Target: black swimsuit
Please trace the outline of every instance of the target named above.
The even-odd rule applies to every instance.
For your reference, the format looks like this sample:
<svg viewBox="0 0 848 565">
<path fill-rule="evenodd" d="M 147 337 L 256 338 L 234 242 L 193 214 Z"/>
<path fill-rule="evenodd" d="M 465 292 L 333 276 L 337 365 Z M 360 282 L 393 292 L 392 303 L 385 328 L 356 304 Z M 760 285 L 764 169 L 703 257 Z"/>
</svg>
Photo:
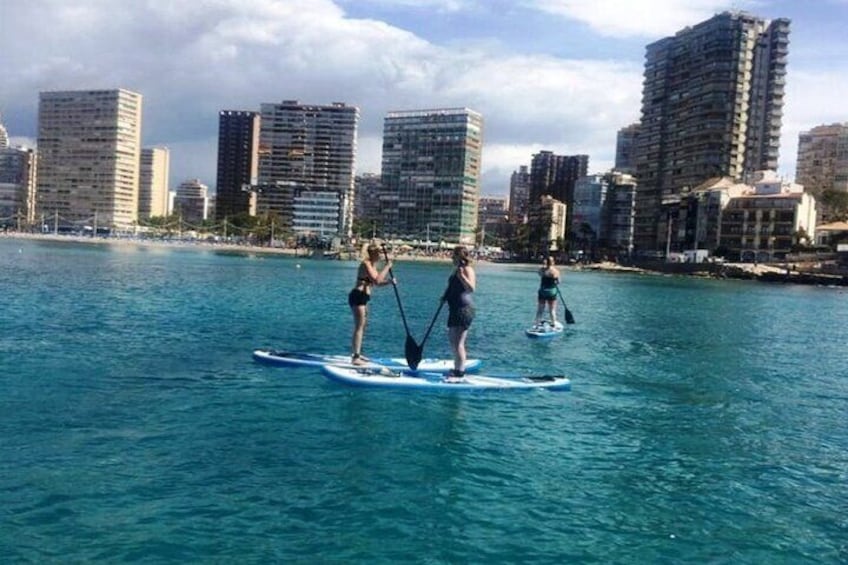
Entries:
<svg viewBox="0 0 848 565">
<path fill-rule="evenodd" d="M 476 313 L 472 297 L 472 291 L 468 290 L 461 281 L 456 271 L 449 277 L 448 286 L 444 296 L 449 306 L 448 327 L 460 327 L 468 330 L 471 325 Z"/>
<path fill-rule="evenodd" d="M 366 306 L 370 298 L 370 294 L 359 287 L 364 284 L 364 288 L 371 284 L 370 278 L 359 278 L 357 281 L 357 286 L 351 290 L 348 296 L 348 302 L 351 307 Z"/>
</svg>

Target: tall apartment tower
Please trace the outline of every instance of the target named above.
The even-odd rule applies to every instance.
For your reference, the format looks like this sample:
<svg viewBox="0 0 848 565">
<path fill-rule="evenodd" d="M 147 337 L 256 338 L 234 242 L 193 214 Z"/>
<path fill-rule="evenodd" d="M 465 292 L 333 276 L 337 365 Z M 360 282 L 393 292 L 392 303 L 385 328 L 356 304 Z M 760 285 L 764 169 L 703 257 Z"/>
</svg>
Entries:
<svg viewBox="0 0 848 565">
<path fill-rule="evenodd" d="M 621 129 L 617 132 L 615 161 L 614 170 L 624 173 L 631 174 L 635 172 L 634 147 L 639 133 L 640 127 L 640 123 L 635 123 Z"/>
<path fill-rule="evenodd" d="M 142 148 L 140 160 L 139 201 L 138 214 L 139 220 L 145 220 L 154 217 L 163 217 L 169 215 L 169 150 L 165 147 Z"/>
<path fill-rule="evenodd" d="M 9 137 L 7 131 L 5 127 L 0 120 L 0 149 L 4 149 L 10 147 Z"/>
<path fill-rule="evenodd" d="M 848 192 L 848 123 L 838 123 L 829 125 L 821 125 L 800 133 L 798 147 L 795 182 L 803 186 L 805 192 L 812 194 L 818 201 L 827 192 Z M 820 209 L 824 220 L 828 220 L 830 211 L 823 205 Z"/>
<path fill-rule="evenodd" d="M 518 170 L 513 172 L 510 178 L 509 209 L 509 218 L 511 223 L 523 223 L 527 220 L 530 186 L 530 173 L 527 166 L 523 165 Z"/>
<path fill-rule="evenodd" d="M 386 223 L 385 230 L 388 235 L 424 239 L 429 234 L 431 239 L 473 244 L 478 221 L 478 205 L 480 194 L 483 119 L 481 114 L 468 108 L 446 108 L 389 112 L 384 120 L 382 157 L 383 213 Z"/>
<path fill-rule="evenodd" d="M 711 178 L 725 176 L 741 180 L 746 174 L 777 167 L 790 23 L 788 19 L 765 20 L 744 13 L 726 12 L 647 46 L 640 127 L 634 153 L 638 186 L 636 200 L 634 236 L 636 252 L 656 252 L 668 247 L 678 252 L 686 219 L 673 216 L 672 208 L 679 208 L 680 195 Z"/>
<path fill-rule="evenodd" d="M 124 89 L 42 92 L 39 96 L 37 187 L 37 212 L 49 218 L 51 224 L 67 229 L 78 229 L 89 223 L 110 229 L 125 230 L 132 228 L 137 219 L 139 183 L 142 95 Z"/>
<path fill-rule="evenodd" d="M 327 105 L 306 105 L 293 100 L 280 103 L 261 103 L 257 211 L 261 213 L 272 213 L 282 221 L 281 230 L 291 230 L 297 235 L 323 235 L 328 234 L 351 237 L 353 217 L 355 162 L 359 108 L 338 102 Z"/>
<path fill-rule="evenodd" d="M 257 112 L 224 110 L 219 113 L 216 195 L 216 220 L 220 221 L 239 214 L 255 215 L 255 193 L 243 190 L 243 186 L 255 184 L 257 180 L 259 156 L 258 158 L 260 126 L 260 117 Z"/>
<path fill-rule="evenodd" d="M 574 199 L 574 189 L 577 179 L 587 175 L 588 171 L 589 159 L 588 155 L 557 155 L 549 151 L 542 151 L 532 156 L 530 173 L 531 177 L 530 198 L 531 217 L 539 217 L 532 209 L 540 204 L 543 197 L 548 196 L 565 205 L 565 234 L 570 233 L 574 228 L 572 219 Z"/>
</svg>

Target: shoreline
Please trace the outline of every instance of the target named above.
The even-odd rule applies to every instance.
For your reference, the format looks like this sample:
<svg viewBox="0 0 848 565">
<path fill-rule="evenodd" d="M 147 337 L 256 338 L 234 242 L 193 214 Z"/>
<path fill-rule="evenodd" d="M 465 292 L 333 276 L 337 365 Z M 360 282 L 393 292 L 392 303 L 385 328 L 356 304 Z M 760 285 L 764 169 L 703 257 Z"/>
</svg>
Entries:
<svg viewBox="0 0 848 565">
<path fill-rule="evenodd" d="M 796 270 L 795 266 L 754 263 L 669 263 L 654 261 L 625 265 L 607 261 L 594 263 L 567 265 L 560 265 L 561 269 L 568 271 L 595 271 L 657 275 L 674 275 L 724 279 L 735 279 L 826 286 L 848 286 L 848 274 L 827 272 L 804 266 Z M 277 255 L 316 260 L 334 260 L 359 261 L 358 254 L 343 252 L 327 256 L 314 256 L 314 252 L 307 248 L 286 248 L 215 242 L 178 240 L 174 241 L 122 238 L 111 238 L 17 232 L 0 232 L 0 239 L 43 241 L 95 245 L 111 245 L 153 248 L 214 251 L 227 253 Z M 428 255 L 404 253 L 394 255 L 393 260 L 398 261 L 447 263 L 451 261 L 449 254 Z M 491 261 L 492 263 L 536 267 L 537 263 Z"/>
</svg>

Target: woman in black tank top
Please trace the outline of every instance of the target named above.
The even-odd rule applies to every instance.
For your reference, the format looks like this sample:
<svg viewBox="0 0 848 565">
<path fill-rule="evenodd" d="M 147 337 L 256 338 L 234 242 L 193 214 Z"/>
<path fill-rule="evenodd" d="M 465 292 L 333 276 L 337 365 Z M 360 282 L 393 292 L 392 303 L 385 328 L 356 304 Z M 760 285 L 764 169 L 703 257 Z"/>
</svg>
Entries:
<svg viewBox="0 0 848 565">
<path fill-rule="evenodd" d="M 455 268 L 448 280 L 448 286 L 441 300 L 448 302 L 449 312 L 447 327 L 454 360 L 454 369 L 449 373 L 449 377 L 458 378 L 464 377 L 467 354 L 465 345 L 468 331 L 476 313 L 473 301 L 472 294 L 476 287 L 476 275 L 471 263 L 471 259 L 467 248 L 463 246 L 457 246 L 453 251 L 452 257 Z"/>
</svg>

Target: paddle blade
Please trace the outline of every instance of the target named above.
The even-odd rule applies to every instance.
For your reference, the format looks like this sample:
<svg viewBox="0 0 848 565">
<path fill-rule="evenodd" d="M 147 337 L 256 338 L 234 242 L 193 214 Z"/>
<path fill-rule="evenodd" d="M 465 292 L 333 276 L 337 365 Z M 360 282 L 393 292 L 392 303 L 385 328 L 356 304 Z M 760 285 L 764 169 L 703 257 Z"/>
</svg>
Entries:
<svg viewBox="0 0 848 565">
<path fill-rule="evenodd" d="M 412 370 L 416 370 L 422 359 L 422 349 L 414 340 L 411 335 L 407 335 L 405 346 L 405 357 L 408 365 Z"/>
<path fill-rule="evenodd" d="M 574 324 L 575 322 L 574 318 L 571 311 L 567 308 L 565 308 L 565 319 L 567 324 Z"/>
</svg>

